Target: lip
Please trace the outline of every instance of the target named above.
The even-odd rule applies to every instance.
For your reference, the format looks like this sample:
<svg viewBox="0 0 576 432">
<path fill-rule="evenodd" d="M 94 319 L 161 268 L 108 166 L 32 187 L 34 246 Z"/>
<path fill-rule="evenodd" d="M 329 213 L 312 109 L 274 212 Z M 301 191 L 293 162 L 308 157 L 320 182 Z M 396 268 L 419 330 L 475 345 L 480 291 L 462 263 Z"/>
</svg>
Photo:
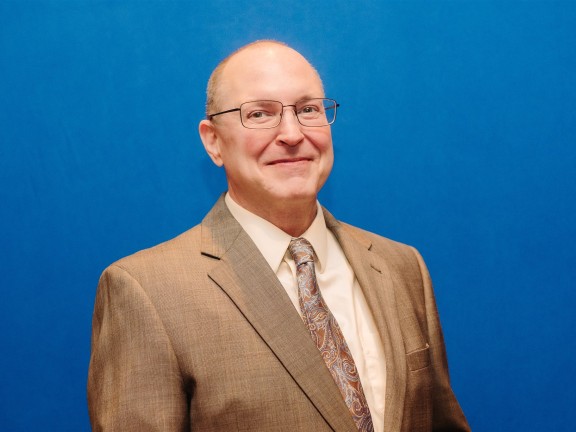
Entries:
<svg viewBox="0 0 576 432">
<path fill-rule="evenodd" d="M 286 158 L 278 159 L 268 162 L 267 165 L 292 164 L 300 163 L 303 162 L 307 162 L 311 161 L 311 158 L 301 157 L 297 157 L 299 158 Z"/>
</svg>

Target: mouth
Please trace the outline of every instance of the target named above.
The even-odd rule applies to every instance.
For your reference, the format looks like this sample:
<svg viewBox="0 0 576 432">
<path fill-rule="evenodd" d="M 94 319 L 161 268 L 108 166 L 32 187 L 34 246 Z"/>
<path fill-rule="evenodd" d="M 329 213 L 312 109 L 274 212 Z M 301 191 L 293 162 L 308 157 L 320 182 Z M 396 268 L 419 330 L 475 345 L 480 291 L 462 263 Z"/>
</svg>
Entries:
<svg viewBox="0 0 576 432">
<path fill-rule="evenodd" d="M 311 161 L 311 159 L 309 158 L 304 157 L 301 157 L 297 158 L 289 158 L 273 160 L 273 161 L 267 163 L 267 165 L 291 164 L 294 164 Z"/>
</svg>

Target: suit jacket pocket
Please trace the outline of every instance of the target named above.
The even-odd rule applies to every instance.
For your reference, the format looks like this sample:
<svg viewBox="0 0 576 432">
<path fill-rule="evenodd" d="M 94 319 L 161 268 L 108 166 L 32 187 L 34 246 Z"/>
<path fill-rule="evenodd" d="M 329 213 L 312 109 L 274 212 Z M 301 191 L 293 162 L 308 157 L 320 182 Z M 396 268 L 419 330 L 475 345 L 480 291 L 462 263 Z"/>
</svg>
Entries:
<svg viewBox="0 0 576 432">
<path fill-rule="evenodd" d="M 408 367 L 411 371 L 416 371 L 427 367 L 430 363 L 430 350 L 428 342 L 425 347 L 415 350 L 411 352 L 406 354 Z"/>
</svg>

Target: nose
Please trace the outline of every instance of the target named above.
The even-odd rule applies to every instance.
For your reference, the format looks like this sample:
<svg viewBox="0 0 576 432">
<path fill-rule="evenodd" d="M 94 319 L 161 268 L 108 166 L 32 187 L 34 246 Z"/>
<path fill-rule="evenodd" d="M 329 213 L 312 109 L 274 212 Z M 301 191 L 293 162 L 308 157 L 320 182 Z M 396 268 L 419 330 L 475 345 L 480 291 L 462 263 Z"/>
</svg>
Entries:
<svg viewBox="0 0 576 432">
<path fill-rule="evenodd" d="M 298 144 L 303 140 L 304 136 L 302 132 L 301 125 L 298 120 L 295 112 L 293 106 L 285 106 L 279 127 L 278 134 L 278 140 L 285 145 L 294 146 Z"/>
</svg>

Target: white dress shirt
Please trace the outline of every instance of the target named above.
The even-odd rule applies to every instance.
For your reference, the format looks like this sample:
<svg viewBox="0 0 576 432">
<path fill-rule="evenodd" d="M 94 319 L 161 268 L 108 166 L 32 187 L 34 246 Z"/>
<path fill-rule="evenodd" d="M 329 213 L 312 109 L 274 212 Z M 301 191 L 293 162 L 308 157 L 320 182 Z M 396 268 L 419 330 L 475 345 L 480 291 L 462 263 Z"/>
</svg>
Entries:
<svg viewBox="0 0 576 432">
<path fill-rule="evenodd" d="M 383 425 L 386 383 L 386 367 L 383 346 L 371 313 L 365 298 L 351 267 L 334 235 L 326 226 L 321 206 L 319 204 L 315 220 L 302 236 L 312 244 L 317 257 L 315 269 L 318 286 L 327 305 L 339 324 L 355 362 L 371 414 L 375 431 L 383 431 Z M 281 282 L 296 309 L 300 312 L 296 274 L 296 266 L 287 249 L 292 237 L 271 223 L 243 208 L 226 193 L 225 201 L 231 213 L 251 238 Z"/>
</svg>

